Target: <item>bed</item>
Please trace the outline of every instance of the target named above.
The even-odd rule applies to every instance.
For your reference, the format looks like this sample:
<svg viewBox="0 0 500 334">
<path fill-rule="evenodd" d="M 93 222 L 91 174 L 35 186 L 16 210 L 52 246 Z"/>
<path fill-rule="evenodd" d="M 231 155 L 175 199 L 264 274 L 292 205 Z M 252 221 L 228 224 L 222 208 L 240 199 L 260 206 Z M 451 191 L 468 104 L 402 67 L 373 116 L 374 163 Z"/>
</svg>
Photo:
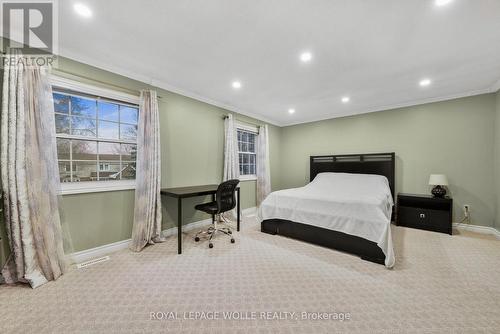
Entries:
<svg viewBox="0 0 500 334">
<path fill-rule="evenodd" d="M 310 157 L 310 183 L 303 187 L 277 191 L 270 194 L 261 204 L 259 211 L 262 232 L 290 237 L 358 255 L 363 259 L 384 265 L 389 268 L 393 267 L 395 261 L 391 233 L 391 219 L 393 211 L 395 153 L 317 156 Z"/>
</svg>

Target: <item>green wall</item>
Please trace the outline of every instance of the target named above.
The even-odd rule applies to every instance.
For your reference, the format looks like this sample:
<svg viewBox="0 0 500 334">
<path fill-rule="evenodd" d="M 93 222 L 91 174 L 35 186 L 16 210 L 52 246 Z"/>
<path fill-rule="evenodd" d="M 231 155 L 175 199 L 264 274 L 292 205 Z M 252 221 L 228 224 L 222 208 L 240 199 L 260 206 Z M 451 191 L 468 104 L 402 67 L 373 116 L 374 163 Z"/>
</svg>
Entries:
<svg viewBox="0 0 500 334">
<path fill-rule="evenodd" d="M 461 219 L 463 203 L 471 205 L 472 223 L 480 225 L 500 227 L 500 169 L 500 93 L 465 98 L 399 109 L 285 127 L 270 126 L 270 149 L 272 190 L 301 186 L 307 183 L 309 175 L 309 155 L 395 151 L 397 155 L 397 191 L 420 193 L 428 193 L 427 179 L 430 173 L 444 173 L 448 175 L 451 193 L 455 202 L 455 219 Z M 223 116 L 229 111 L 77 62 L 62 58 L 59 62 L 59 75 L 97 85 L 131 93 L 146 88 L 157 89 L 159 97 L 162 161 L 162 187 L 172 187 L 220 182 L 222 174 L 223 136 Z M 66 246 L 69 251 L 79 251 L 130 238 L 133 220 L 134 190 L 64 195 L 61 200 L 63 228 L 71 243 Z M 194 210 L 193 206 L 208 199 L 194 198 L 184 202 L 184 223 L 197 221 L 209 217 Z M 242 182 L 242 208 L 255 207 L 255 181 Z M 172 227 L 177 216 L 175 200 L 164 199 L 163 229 Z M 0 266 L 4 263 L 8 250 L 7 242 L 2 242 L 0 249 Z M 238 120 L 260 125 L 264 122 L 235 113 Z M 4 224 L 0 224 L 0 236 L 6 241 Z"/>
<path fill-rule="evenodd" d="M 162 187 L 171 187 L 217 183 L 221 182 L 223 167 L 223 117 L 228 111 L 205 103 L 144 84 L 133 80 L 64 58 L 59 60 L 58 74 L 70 78 L 77 78 L 81 81 L 109 88 L 129 92 L 147 88 L 156 89 L 160 97 L 159 102 L 162 163 Z M 110 192 L 94 193 L 62 196 L 63 223 L 72 240 L 71 250 L 78 251 L 130 238 L 133 221 L 134 191 L 116 191 Z M 279 157 L 281 128 L 270 125 L 270 143 L 271 173 L 276 176 L 272 181 L 273 189 L 280 188 L 279 169 Z M 194 198 L 183 201 L 183 222 L 188 223 L 208 218 L 208 216 L 193 209 L 194 205 L 209 198 Z M 177 208 L 175 200 L 163 198 L 163 229 L 176 226 Z M 242 208 L 254 207 L 256 202 L 256 181 L 244 181 L 241 185 Z M 254 124 L 264 124 L 263 122 L 235 113 L 236 119 Z"/>
<path fill-rule="evenodd" d="M 450 191 L 454 199 L 455 220 L 461 219 L 463 203 L 471 205 L 472 224 L 493 226 L 495 218 L 496 192 L 492 181 L 494 177 L 494 150 L 495 94 L 487 94 L 478 96 L 399 109 L 366 114 L 286 127 L 282 129 L 281 165 L 287 167 L 280 182 L 283 188 L 303 186 L 309 180 L 309 155 L 385 152 L 396 152 L 396 186 L 398 192 L 421 193 L 429 193 L 428 178 L 431 173 L 444 173 L 449 177 Z"/>
<path fill-rule="evenodd" d="M 494 157 L 495 155 L 495 177 L 496 199 L 496 228 L 500 230 L 500 89 L 496 94 L 496 107 L 495 130 L 495 141 L 494 146 L 495 152 Z"/>
</svg>

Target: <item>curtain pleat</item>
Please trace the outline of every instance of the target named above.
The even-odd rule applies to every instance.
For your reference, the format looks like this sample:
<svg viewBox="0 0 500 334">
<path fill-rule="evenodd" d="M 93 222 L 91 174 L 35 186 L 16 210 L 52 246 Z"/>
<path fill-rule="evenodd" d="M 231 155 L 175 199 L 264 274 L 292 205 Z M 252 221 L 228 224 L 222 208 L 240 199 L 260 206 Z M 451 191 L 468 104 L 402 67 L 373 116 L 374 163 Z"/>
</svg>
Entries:
<svg viewBox="0 0 500 334">
<path fill-rule="evenodd" d="M 134 251 L 140 251 L 148 244 L 152 244 L 165 241 L 161 234 L 161 222 L 162 218 L 161 205 L 161 167 L 160 144 L 159 114 L 157 98 L 157 92 L 148 90 L 146 91 L 141 91 L 137 146 L 136 188 L 135 193 L 134 222 L 132 234 L 132 241 L 130 249 Z"/>
<path fill-rule="evenodd" d="M 66 271 L 66 262 L 63 246 L 58 200 L 59 174 L 57 160 L 54 114 L 52 100 L 52 92 L 47 71 L 43 68 L 32 66 L 24 66 L 21 53 L 13 53 L 6 56 L 17 61 L 11 61 L 4 71 L 2 98 L 0 164 L 6 224 L 11 254 L 1 273 L 7 283 L 27 282 L 34 288 L 61 276 Z"/>
<path fill-rule="evenodd" d="M 240 175 L 239 170 L 239 157 L 238 150 L 237 135 L 236 128 L 233 115 L 229 114 L 225 119 L 224 124 L 224 130 L 225 128 L 224 136 L 225 140 L 224 145 L 224 158 L 223 177 L 223 181 L 234 179 L 239 179 Z M 233 209 L 225 214 L 225 218 L 226 217 L 231 220 L 236 220 L 236 209 Z"/>
<path fill-rule="evenodd" d="M 269 158 L 269 144 L 268 125 L 264 125 L 259 127 L 258 143 L 257 164 L 257 206 L 260 206 L 261 203 L 267 196 L 271 191 L 270 161 Z"/>
</svg>

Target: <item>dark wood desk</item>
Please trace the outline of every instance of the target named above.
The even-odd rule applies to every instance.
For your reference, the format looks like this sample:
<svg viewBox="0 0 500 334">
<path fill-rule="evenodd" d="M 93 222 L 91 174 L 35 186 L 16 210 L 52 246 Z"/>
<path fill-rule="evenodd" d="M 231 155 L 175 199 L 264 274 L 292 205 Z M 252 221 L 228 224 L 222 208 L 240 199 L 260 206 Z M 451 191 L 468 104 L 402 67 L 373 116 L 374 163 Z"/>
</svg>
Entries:
<svg viewBox="0 0 500 334">
<path fill-rule="evenodd" d="M 214 185 L 205 185 L 184 187 L 172 188 L 167 188 L 161 189 L 161 195 L 170 197 L 177 198 L 178 212 L 177 227 L 178 225 L 178 254 L 182 254 L 182 199 L 187 198 L 199 196 L 203 196 L 212 195 L 212 201 L 215 201 L 215 195 L 218 187 L 215 183 Z M 240 190 L 239 186 L 236 190 L 237 194 L 237 231 L 240 231 Z"/>
</svg>

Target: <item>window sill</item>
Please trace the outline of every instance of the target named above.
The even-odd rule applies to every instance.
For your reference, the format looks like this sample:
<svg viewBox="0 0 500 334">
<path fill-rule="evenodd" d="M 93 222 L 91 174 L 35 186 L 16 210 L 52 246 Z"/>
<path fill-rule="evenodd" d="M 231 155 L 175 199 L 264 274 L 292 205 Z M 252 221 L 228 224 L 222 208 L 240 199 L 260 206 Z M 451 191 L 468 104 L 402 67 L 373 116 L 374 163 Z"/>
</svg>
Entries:
<svg viewBox="0 0 500 334">
<path fill-rule="evenodd" d="M 135 180 L 125 180 L 121 181 L 110 181 L 88 182 L 61 183 L 61 186 L 59 194 L 62 195 L 103 192 L 118 191 L 135 189 L 136 184 Z"/>
<path fill-rule="evenodd" d="M 240 175 L 239 179 L 241 182 L 248 181 L 255 181 L 257 180 L 257 176 L 255 175 Z"/>
</svg>

